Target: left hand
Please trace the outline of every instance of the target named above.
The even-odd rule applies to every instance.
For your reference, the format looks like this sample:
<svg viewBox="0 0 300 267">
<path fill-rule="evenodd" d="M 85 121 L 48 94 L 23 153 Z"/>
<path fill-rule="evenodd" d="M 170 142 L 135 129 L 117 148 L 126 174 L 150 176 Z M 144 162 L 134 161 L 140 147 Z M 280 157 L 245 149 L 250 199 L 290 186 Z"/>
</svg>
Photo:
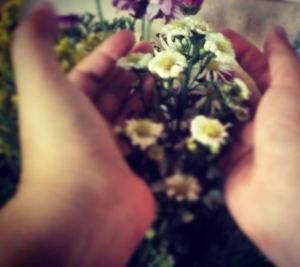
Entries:
<svg viewBox="0 0 300 267">
<path fill-rule="evenodd" d="M 19 114 L 21 134 L 22 160 L 21 182 L 17 194 L 3 209 L 0 214 L 0 266 L 31 266 L 110 267 L 125 266 L 136 247 L 141 240 L 154 215 L 154 202 L 150 190 L 127 166 L 113 136 L 111 127 L 114 122 L 119 120 L 118 115 L 121 109 L 129 109 L 123 105 L 128 98 L 133 75 L 116 67 L 115 62 L 131 50 L 151 52 L 151 46 L 146 43 L 135 44 L 134 35 L 127 31 L 118 32 L 98 47 L 67 76 L 60 69 L 53 50 L 53 40 L 56 30 L 56 18 L 54 13 L 46 3 L 25 18 L 15 33 L 13 49 L 13 59 L 19 98 Z M 134 99 L 130 103 L 140 104 Z"/>
</svg>

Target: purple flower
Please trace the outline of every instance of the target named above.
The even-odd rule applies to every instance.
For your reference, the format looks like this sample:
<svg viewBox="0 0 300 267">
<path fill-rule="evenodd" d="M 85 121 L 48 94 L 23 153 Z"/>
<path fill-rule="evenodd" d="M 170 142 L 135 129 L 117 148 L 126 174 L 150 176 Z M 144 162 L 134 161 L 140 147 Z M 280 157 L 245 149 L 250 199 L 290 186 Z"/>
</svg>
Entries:
<svg viewBox="0 0 300 267">
<path fill-rule="evenodd" d="M 112 3 L 117 9 L 122 10 L 129 11 L 133 17 L 134 16 L 136 18 L 140 18 L 144 16 L 146 12 L 147 7 L 149 2 L 149 0 L 113 0 Z"/>
<path fill-rule="evenodd" d="M 58 24 L 60 28 L 71 28 L 76 27 L 80 22 L 81 24 L 81 20 L 79 16 L 71 14 L 72 15 L 58 16 L 57 18 Z"/>
<path fill-rule="evenodd" d="M 150 20 L 155 20 L 153 19 L 161 18 L 165 19 L 167 22 L 175 18 L 181 17 L 183 15 L 181 11 L 181 1 L 177 0 L 149 0 L 149 5 L 148 5 L 146 13 Z"/>
<path fill-rule="evenodd" d="M 205 0 L 179 0 L 179 1 L 181 4 L 181 9 L 184 14 L 189 15 L 193 15 L 197 14 L 201 7 L 204 1 Z"/>
</svg>

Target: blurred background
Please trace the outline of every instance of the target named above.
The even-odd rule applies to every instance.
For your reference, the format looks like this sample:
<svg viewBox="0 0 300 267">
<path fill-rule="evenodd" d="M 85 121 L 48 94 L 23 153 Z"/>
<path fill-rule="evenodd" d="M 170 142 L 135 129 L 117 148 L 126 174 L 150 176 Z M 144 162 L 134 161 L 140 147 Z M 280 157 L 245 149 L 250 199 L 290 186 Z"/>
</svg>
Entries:
<svg viewBox="0 0 300 267">
<path fill-rule="evenodd" d="M 206 0 L 200 13 L 199 16 L 209 22 L 218 29 L 220 28 L 227 27 L 231 28 L 241 33 L 260 46 L 263 42 L 265 35 L 272 25 L 280 25 L 286 28 L 290 38 L 293 41 L 296 37 L 300 29 L 300 0 L 222 0 Z M 87 11 L 94 13 L 97 11 L 93 0 L 48 0 L 48 2 L 53 3 L 59 13 L 62 14 L 77 12 L 81 13 Z M 102 0 L 102 4 L 107 18 L 113 18 L 117 13 L 111 5 L 111 0 Z M 26 7 L 27 10 L 43 0 L 27 0 L 28 3 Z"/>
</svg>

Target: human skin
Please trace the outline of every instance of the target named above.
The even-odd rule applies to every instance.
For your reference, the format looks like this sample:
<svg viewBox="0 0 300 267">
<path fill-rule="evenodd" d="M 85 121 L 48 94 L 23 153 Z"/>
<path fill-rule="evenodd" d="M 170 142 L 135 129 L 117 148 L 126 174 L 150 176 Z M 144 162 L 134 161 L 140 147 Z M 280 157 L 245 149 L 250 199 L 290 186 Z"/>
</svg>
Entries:
<svg viewBox="0 0 300 267">
<path fill-rule="evenodd" d="M 13 50 L 13 59 L 19 98 L 19 111 L 22 153 L 22 165 L 21 182 L 16 196 L 0 211 L 0 266 L 15 267 L 40 266 L 47 267 L 121 267 L 126 265 L 154 217 L 155 205 L 151 191 L 130 169 L 126 164 L 112 134 L 112 126 L 126 116 L 126 112 L 139 107 L 137 99 L 131 99 L 126 106 L 121 105 L 128 97 L 133 78 L 130 74 L 115 67 L 115 61 L 133 49 L 137 51 L 152 51 L 147 43 L 134 44 L 133 35 L 127 31 L 119 32 L 101 45 L 67 76 L 60 69 L 53 51 L 53 37 L 55 33 L 55 16 L 49 5 L 43 5 L 24 19 L 16 32 Z M 261 91 L 261 99 L 255 99 L 256 113 L 252 121 L 245 125 L 241 131 L 236 145 L 227 157 L 225 190 L 226 202 L 238 224 L 253 242 L 278 266 L 299 266 L 300 258 L 297 249 L 300 245 L 298 230 L 300 223 L 300 212 L 297 208 L 300 191 L 300 107 L 299 103 L 300 65 L 281 28 L 275 28 L 266 39 L 265 52 L 260 51 L 236 33 L 229 30 L 223 31 L 232 41 L 240 63 L 257 83 Z"/>
</svg>

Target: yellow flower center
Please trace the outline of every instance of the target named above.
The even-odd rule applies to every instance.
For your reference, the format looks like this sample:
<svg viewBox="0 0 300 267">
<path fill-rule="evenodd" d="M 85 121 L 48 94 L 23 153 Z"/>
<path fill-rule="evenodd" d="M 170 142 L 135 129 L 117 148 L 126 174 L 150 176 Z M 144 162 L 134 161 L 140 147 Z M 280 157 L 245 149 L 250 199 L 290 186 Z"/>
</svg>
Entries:
<svg viewBox="0 0 300 267">
<path fill-rule="evenodd" d="M 174 59 L 175 58 L 169 57 L 165 57 L 161 59 L 159 63 L 159 66 L 164 69 L 168 70 L 172 70 L 171 69 L 174 65 L 176 63 Z"/>
<path fill-rule="evenodd" d="M 183 181 L 176 184 L 175 184 L 169 187 L 170 188 L 172 188 L 176 193 L 176 195 L 186 195 L 190 190 L 190 186 L 188 182 L 184 181 Z"/>
<path fill-rule="evenodd" d="M 149 124 L 150 123 L 144 122 L 139 122 L 137 126 L 136 124 L 135 130 L 136 134 L 140 137 L 147 137 L 151 135 L 151 128 Z"/>
<path fill-rule="evenodd" d="M 209 137 L 213 138 L 217 138 L 221 135 L 222 131 L 222 129 L 216 125 L 210 123 L 206 124 L 203 128 L 204 131 Z"/>
<path fill-rule="evenodd" d="M 208 62 L 207 69 L 211 71 L 215 71 L 219 70 L 219 68 L 220 64 L 215 60 L 211 60 L 209 64 Z"/>
<path fill-rule="evenodd" d="M 231 51 L 231 46 L 229 42 L 223 40 L 223 41 L 216 42 L 218 43 L 216 44 L 218 48 L 221 52 L 227 53 Z"/>
</svg>

